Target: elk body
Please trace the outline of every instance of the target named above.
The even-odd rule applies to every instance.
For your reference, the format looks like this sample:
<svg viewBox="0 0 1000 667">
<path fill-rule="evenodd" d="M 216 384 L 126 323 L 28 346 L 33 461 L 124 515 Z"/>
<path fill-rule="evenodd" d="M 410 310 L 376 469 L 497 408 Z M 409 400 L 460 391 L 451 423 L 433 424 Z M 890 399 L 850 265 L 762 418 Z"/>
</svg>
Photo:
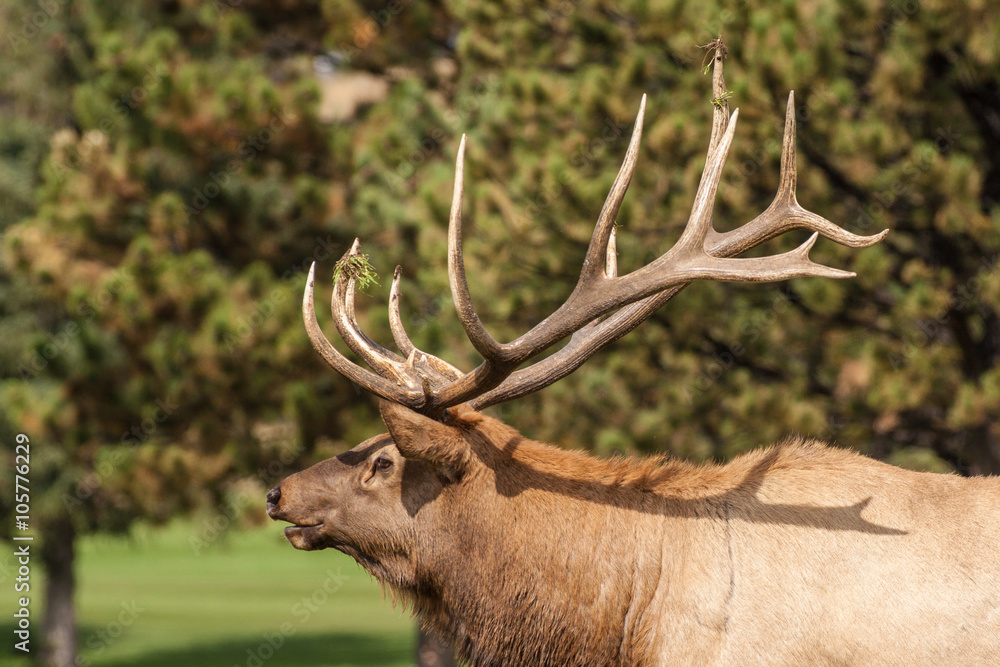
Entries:
<svg viewBox="0 0 1000 667">
<path fill-rule="evenodd" d="M 398 316 L 399 269 L 390 295 L 390 320 L 399 355 L 378 345 L 358 329 L 354 313 L 354 278 L 348 275 L 334 286 L 333 309 L 339 334 L 376 373 L 352 364 L 324 337 L 315 318 L 312 271 L 303 301 L 306 326 L 314 346 L 332 367 L 378 396 L 387 432 L 288 478 L 268 493 L 268 513 L 291 524 L 285 536 L 298 549 L 339 548 L 414 607 L 425 623 L 475 665 L 740 665 L 1000 665 L 1000 480 L 910 472 L 815 442 L 791 440 L 720 465 L 697 466 L 669 459 L 605 460 L 535 442 L 478 410 L 545 387 L 579 367 L 592 353 L 628 332 L 692 280 L 775 281 L 801 276 L 846 277 L 854 274 L 814 264 L 807 255 L 817 233 L 851 247 L 867 247 L 885 236 L 859 237 L 800 207 L 795 198 L 794 111 L 789 98 L 778 195 L 767 211 L 732 232 L 720 233 L 711 228 L 712 205 L 736 122 L 718 102 L 707 162 L 689 222 L 676 246 L 659 259 L 625 276 L 617 276 L 613 224 L 635 165 L 645 104 L 639 113 L 626 158 L 602 211 L 575 291 L 555 313 L 512 343 L 499 344 L 487 333 L 470 301 L 462 260 L 461 220 L 464 138 L 459 150 L 449 236 L 449 271 L 458 317 L 484 362 L 469 374 L 413 347 Z M 796 227 L 816 232 L 796 251 L 763 258 L 737 259 L 733 256 Z M 554 355 L 517 371 L 524 362 L 567 336 L 570 341 Z M 724 100 L 720 44 L 715 57 L 714 85 L 716 102 Z M 357 242 L 343 261 L 359 255 Z"/>
</svg>

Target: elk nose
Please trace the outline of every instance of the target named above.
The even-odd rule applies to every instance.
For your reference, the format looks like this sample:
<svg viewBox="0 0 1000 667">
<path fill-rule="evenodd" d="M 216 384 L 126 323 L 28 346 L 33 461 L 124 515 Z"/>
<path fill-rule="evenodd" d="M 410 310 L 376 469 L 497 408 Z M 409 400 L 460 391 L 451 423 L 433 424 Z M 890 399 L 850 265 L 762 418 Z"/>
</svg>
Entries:
<svg viewBox="0 0 1000 667">
<path fill-rule="evenodd" d="M 280 486 L 276 486 L 269 490 L 266 497 L 267 503 L 267 510 L 269 514 L 274 510 L 281 497 L 281 493 Z"/>
</svg>

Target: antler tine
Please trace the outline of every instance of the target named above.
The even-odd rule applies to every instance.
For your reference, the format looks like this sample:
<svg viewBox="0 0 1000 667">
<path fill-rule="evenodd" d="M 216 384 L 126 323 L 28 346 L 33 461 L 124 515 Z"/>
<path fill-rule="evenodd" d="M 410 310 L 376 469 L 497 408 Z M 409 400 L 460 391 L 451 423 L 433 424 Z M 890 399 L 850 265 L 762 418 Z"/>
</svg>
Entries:
<svg viewBox="0 0 1000 667">
<path fill-rule="evenodd" d="M 408 372 L 412 372 L 417 359 L 415 355 L 420 354 L 420 361 L 425 363 L 432 369 L 449 380 L 454 380 L 464 375 L 461 371 L 438 357 L 421 351 L 414 346 L 403 326 L 399 311 L 399 302 L 400 296 L 399 287 L 401 278 L 402 268 L 397 265 L 390 291 L 389 306 L 389 313 L 390 327 L 397 346 L 403 354 L 407 355 L 406 368 Z"/>
<path fill-rule="evenodd" d="M 712 64 L 713 86 L 713 125 L 707 153 L 706 162 L 714 154 L 723 135 L 728 128 L 729 114 L 728 96 L 725 85 L 723 61 L 729 49 L 723 45 L 721 35 L 704 47 L 712 50 L 713 66 Z"/>
<path fill-rule="evenodd" d="M 303 298 L 303 319 L 308 336 L 314 348 L 331 368 L 368 391 L 388 400 L 402 404 L 415 409 L 421 409 L 425 402 L 425 397 L 422 390 L 403 385 L 379 376 L 351 362 L 332 345 L 322 332 L 317 320 L 314 301 L 315 281 L 315 261 L 309 271 Z"/>
<path fill-rule="evenodd" d="M 718 186 L 721 180 L 722 173 L 734 135 L 739 112 L 737 108 L 733 113 L 715 151 L 708 158 L 695 198 L 689 220 L 679 240 L 671 251 L 660 259 L 665 259 L 679 253 L 687 251 L 699 251 L 703 248 L 705 240 L 712 227 L 712 218 Z"/>
<path fill-rule="evenodd" d="M 402 270 L 402 266 L 397 266 L 395 270 L 393 280 L 391 284 L 389 300 L 389 316 L 390 328 L 395 342 L 399 350 L 405 356 L 412 357 L 415 348 L 403 326 L 399 310 L 400 293 L 399 288 Z"/>
<path fill-rule="evenodd" d="M 709 232 L 705 249 L 712 256 L 728 257 L 738 254 L 792 229 L 807 229 L 847 247 L 858 248 L 868 247 L 882 240 L 888 234 L 889 230 L 868 236 L 853 234 L 830 221 L 801 207 L 796 198 L 797 169 L 796 160 L 796 122 L 794 100 L 794 91 L 791 91 L 787 102 L 778 187 L 775 197 L 767 209 L 755 218 L 734 230 L 720 233 L 713 230 Z"/>
<path fill-rule="evenodd" d="M 594 279 L 602 273 L 606 273 L 606 258 L 609 252 L 609 241 L 614 232 L 616 219 L 636 167 L 643 126 L 647 96 L 643 94 L 626 154 L 622 164 L 599 215 L 584 262 L 580 278 L 580 284 Z"/>
<path fill-rule="evenodd" d="M 402 384 L 414 386 L 413 380 L 403 369 L 404 359 L 370 339 L 358 326 L 354 306 L 354 298 L 356 286 L 356 278 L 349 269 L 344 269 L 339 277 L 334 287 L 331 303 L 335 324 L 341 337 L 351 350 L 360 357 L 374 370 L 383 377 L 391 378 Z M 341 260 L 343 267 L 352 258 L 360 256 L 360 242 L 356 240 Z"/>
<path fill-rule="evenodd" d="M 463 134 L 461 139 L 456 158 L 455 177 L 452 204 L 449 220 L 448 247 L 448 270 L 453 302 L 460 321 L 474 347 L 486 359 L 496 359 L 503 356 L 502 346 L 487 332 L 472 303 L 464 266 L 462 238 L 462 210 L 464 186 L 464 156 L 467 136 Z"/>
<path fill-rule="evenodd" d="M 797 182 L 796 135 L 796 117 L 794 105 L 794 89 L 789 94 L 786 106 L 786 112 L 782 145 L 782 151 L 779 170 L 779 182 L 778 189 L 775 199 L 782 199 L 790 205 L 797 204 L 796 196 Z"/>
</svg>

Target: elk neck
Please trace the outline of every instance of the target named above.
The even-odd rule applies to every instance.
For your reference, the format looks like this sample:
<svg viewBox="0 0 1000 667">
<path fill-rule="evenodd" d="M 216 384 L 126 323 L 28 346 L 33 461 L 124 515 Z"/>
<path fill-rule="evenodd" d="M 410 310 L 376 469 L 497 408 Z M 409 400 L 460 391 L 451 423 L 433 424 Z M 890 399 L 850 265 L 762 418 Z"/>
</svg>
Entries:
<svg viewBox="0 0 1000 667">
<path fill-rule="evenodd" d="M 661 459 L 603 461 L 581 452 L 566 451 L 527 439 L 498 421 L 488 420 L 467 437 L 480 465 L 461 486 L 417 525 L 427 539 L 418 538 L 416 605 L 428 624 L 442 635 L 456 638 L 456 647 L 475 664 L 642 665 L 665 607 L 678 614 L 695 613 L 699 625 L 722 631 L 729 578 L 725 505 L 712 498 L 723 478 L 719 466 L 702 467 Z M 442 521 L 451 529 L 440 531 Z"/>
</svg>

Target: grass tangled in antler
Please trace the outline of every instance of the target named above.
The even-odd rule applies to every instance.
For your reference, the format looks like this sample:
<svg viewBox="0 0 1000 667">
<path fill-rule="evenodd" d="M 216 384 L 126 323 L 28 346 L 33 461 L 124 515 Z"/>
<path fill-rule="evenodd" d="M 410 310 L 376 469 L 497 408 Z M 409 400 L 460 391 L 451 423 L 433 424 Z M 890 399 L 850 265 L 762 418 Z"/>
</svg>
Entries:
<svg viewBox="0 0 1000 667">
<path fill-rule="evenodd" d="M 333 282 L 335 286 L 341 279 L 354 280 L 361 289 L 365 290 L 373 285 L 379 286 L 378 276 L 374 268 L 369 261 L 368 254 L 358 254 L 345 257 L 338 261 L 334 267 Z"/>
</svg>

